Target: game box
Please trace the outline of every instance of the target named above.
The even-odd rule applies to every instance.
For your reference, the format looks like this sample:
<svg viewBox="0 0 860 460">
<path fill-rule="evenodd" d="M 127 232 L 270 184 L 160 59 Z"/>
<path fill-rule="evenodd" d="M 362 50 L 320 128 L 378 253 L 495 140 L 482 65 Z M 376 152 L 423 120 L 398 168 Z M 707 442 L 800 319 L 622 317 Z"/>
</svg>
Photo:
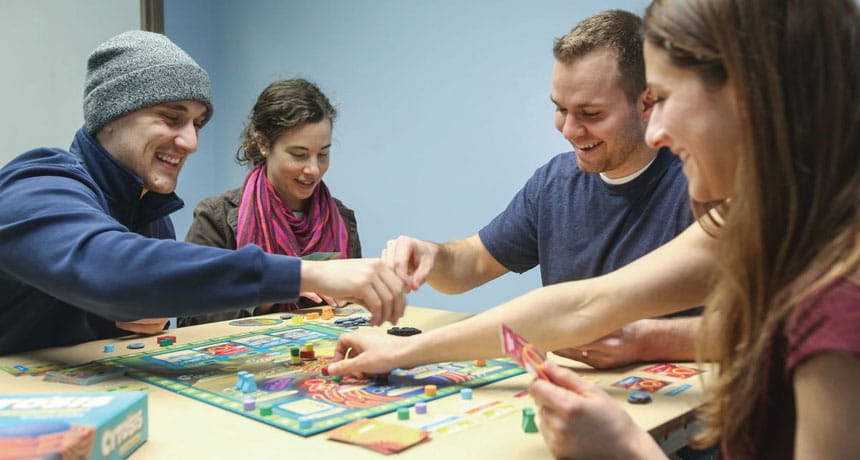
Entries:
<svg viewBox="0 0 860 460">
<path fill-rule="evenodd" d="M 147 393 L 142 391 L 105 392 L 0 395 L 0 459 L 124 459 L 128 457 L 148 439 Z"/>
</svg>

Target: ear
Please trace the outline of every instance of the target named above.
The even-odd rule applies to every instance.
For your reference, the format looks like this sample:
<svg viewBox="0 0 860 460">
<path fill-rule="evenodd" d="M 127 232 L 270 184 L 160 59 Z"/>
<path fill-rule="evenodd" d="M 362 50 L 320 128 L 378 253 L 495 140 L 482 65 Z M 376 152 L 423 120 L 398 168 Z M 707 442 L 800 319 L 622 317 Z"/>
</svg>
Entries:
<svg viewBox="0 0 860 460">
<path fill-rule="evenodd" d="M 264 152 L 269 148 L 268 141 L 265 139 L 266 138 L 258 133 L 257 132 L 255 135 L 255 141 L 258 148 L 260 152 Z"/>
<path fill-rule="evenodd" d="M 655 96 L 650 88 L 646 88 L 642 93 L 637 104 L 640 108 L 641 115 L 643 122 L 648 123 L 651 115 L 651 112 L 655 104 L 656 100 Z"/>
</svg>

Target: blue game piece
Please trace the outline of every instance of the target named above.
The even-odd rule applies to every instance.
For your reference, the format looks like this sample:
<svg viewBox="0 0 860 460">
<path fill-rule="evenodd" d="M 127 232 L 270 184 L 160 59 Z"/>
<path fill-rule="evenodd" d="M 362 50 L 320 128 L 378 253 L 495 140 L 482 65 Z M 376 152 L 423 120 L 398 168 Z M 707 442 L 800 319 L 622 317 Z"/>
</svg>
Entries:
<svg viewBox="0 0 860 460">
<path fill-rule="evenodd" d="M 634 404 L 645 404 L 651 402 L 652 399 L 648 393 L 643 391 L 634 391 L 627 399 L 628 402 Z"/>
<path fill-rule="evenodd" d="M 472 389 L 470 388 L 464 388 L 460 390 L 461 398 L 461 399 L 466 400 L 471 400 L 472 398 Z"/>
<path fill-rule="evenodd" d="M 141 342 L 134 342 L 127 345 L 128 350 L 129 349 L 141 349 L 145 347 L 145 344 Z"/>
<path fill-rule="evenodd" d="M 104 347 L 104 352 L 107 353 L 111 353 L 115 351 L 115 347 L 114 344 L 105 344 Z"/>
<path fill-rule="evenodd" d="M 241 390 L 244 382 L 245 377 L 248 373 L 249 372 L 242 370 L 244 371 L 239 371 L 237 374 L 237 383 L 235 387 Z"/>
<path fill-rule="evenodd" d="M 257 388 L 254 374 L 245 372 L 247 373 L 239 378 L 243 379 L 241 380 L 239 389 L 245 393 L 249 393 L 257 391 Z"/>
</svg>

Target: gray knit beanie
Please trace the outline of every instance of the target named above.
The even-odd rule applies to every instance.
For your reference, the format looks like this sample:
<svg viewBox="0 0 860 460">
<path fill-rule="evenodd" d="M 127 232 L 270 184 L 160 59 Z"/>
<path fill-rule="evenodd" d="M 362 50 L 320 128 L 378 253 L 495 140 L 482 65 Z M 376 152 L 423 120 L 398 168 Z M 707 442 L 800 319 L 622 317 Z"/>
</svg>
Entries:
<svg viewBox="0 0 860 460">
<path fill-rule="evenodd" d="M 208 74 L 186 53 L 162 34 L 142 31 L 128 31 L 109 39 L 97 47 L 89 57 L 85 84 L 83 108 L 86 132 L 94 135 L 107 123 L 131 112 L 165 102 L 184 100 L 199 101 L 208 107 L 207 122 L 213 112 Z"/>
</svg>

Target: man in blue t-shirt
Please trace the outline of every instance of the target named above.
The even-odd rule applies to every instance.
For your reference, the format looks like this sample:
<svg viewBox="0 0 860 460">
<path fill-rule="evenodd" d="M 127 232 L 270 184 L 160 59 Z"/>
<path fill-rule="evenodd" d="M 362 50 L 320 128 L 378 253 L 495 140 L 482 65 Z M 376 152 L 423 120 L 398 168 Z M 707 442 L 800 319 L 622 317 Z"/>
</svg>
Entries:
<svg viewBox="0 0 860 460">
<path fill-rule="evenodd" d="M 544 285 L 598 276 L 622 267 L 674 238 L 693 222 L 686 190 L 687 185 L 680 161 L 667 150 L 654 150 L 645 144 L 644 133 L 654 100 L 646 85 L 638 17 L 625 11 L 607 11 L 587 18 L 555 42 L 551 98 L 556 107 L 555 126 L 574 148 L 573 152 L 561 153 L 537 170 L 504 211 L 474 236 L 441 244 L 402 236 L 388 242 L 381 256 L 414 290 L 426 281 L 440 292 L 454 294 L 473 289 L 510 271 L 521 273 L 539 265 Z M 598 341 L 574 349 L 560 350 L 556 353 L 599 367 L 611 367 L 638 361 L 693 359 L 693 341 L 699 317 L 640 320 Z"/>
</svg>

